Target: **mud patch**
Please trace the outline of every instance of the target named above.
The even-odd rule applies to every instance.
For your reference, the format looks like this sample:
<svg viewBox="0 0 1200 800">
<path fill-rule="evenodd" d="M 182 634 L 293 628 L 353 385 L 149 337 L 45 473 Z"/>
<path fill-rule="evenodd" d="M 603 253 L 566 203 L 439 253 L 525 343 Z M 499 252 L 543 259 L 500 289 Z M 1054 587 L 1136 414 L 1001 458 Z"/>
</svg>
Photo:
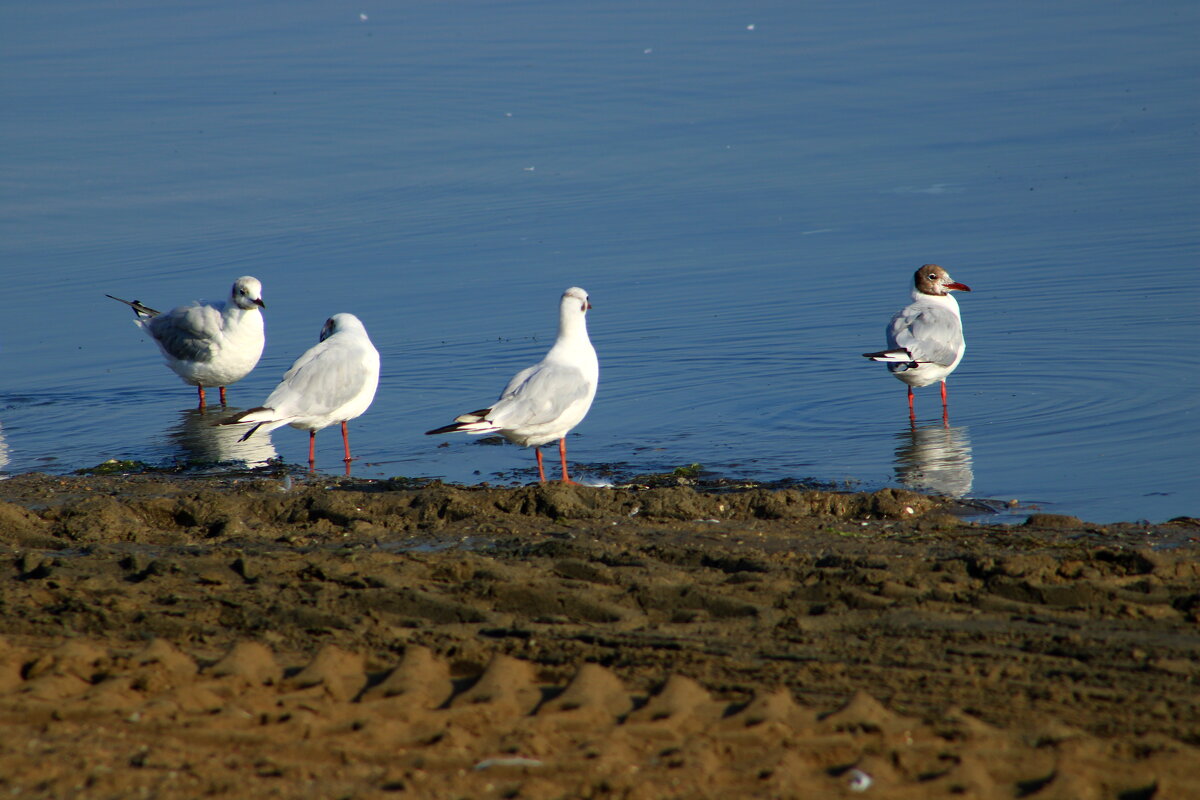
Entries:
<svg viewBox="0 0 1200 800">
<path fill-rule="evenodd" d="M 683 486 L 621 491 L 554 486 L 506 490 L 316 482 L 284 491 L 278 481 L 21 476 L 0 487 L 0 791 L 36 796 L 240 796 L 585 797 L 830 796 L 911 797 L 1200 797 L 1200 564 L 1196 522 L 1099 527 L 1065 517 L 1010 527 L 958 523 L 940 499 L 897 492 L 846 494 L 795 490 L 704 493 Z"/>
</svg>

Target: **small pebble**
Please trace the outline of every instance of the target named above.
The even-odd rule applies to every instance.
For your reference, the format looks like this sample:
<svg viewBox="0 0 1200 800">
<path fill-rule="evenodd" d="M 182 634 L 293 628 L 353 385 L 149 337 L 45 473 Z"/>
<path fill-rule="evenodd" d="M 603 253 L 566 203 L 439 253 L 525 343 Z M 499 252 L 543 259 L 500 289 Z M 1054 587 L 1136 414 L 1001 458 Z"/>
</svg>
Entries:
<svg viewBox="0 0 1200 800">
<path fill-rule="evenodd" d="M 870 788 L 873 783 L 872 777 L 868 774 L 861 770 L 856 768 L 851 770 L 848 774 L 848 787 L 851 791 L 858 792 L 864 792 Z"/>
</svg>

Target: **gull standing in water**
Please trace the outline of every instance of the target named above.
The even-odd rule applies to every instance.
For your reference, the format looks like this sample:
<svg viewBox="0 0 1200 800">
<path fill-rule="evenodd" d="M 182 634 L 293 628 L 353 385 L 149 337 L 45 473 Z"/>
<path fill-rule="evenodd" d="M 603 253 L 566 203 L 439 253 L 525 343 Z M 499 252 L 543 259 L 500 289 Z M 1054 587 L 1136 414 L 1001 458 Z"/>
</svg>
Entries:
<svg viewBox="0 0 1200 800">
<path fill-rule="evenodd" d="M 322 329 L 319 342 L 296 360 L 261 407 L 242 412 L 223 424 L 256 424 L 239 439 L 244 442 L 262 427 L 269 431 L 287 425 L 309 432 L 309 467 L 315 469 L 315 436 L 317 431 L 340 421 L 344 446 L 346 470 L 349 474 L 351 454 L 348 438 L 347 422 L 362 415 L 372 403 L 377 389 L 380 372 L 380 357 L 360 320 L 351 313 L 338 313 L 328 319 Z"/>
<path fill-rule="evenodd" d="M 558 439 L 563 483 L 575 483 L 568 476 L 565 435 L 584 419 L 593 401 L 597 387 L 599 370 L 597 356 L 588 336 L 586 325 L 586 312 L 592 308 L 586 291 L 572 286 L 561 297 L 558 334 L 554 344 L 542 361 L 517 373 L 492 406 L 457 417 L 454 423 L 425 433 L 429 435 L 456 432 L 473 434 L 498 433 L 516 444 L 535 448 L 540 482 L 546 481 L 540 445 Z"/>
<path fill-rule="evenodd" d="M 198 387 L 200 409 L 206 406 L 205 387 L 219 386 L 220 404 L 226 405 L 226 387 L 245 377 L 258 363 L 265 344 L 264 324 L 260 309 L 265 308 L 260 280 L 250 276 L 243 276 L 234 281 L 228 301 L 216 303 L 194 303 L 178 307 L 164 313 L 148 307 L 137 301 L 128 301 L 110 295 L 106 296 L 130 306 L 136 315 L 135 323 L 149 334 L 158 346 L 170 368 L 187 383 Z"/>
<path fill-rule="evenodd" d="M 959 364 L 966 349 L 958 303 L 950 291 L 971 291 L 968 286 L 953 281 L 946 270 L 935 264 L 927 264 L 917 270 L 914 277 L 913 302 L 895 315 L 887 328 L 888 350 L 862 354 L 871 360 L 886 363 L 893 375 L 908 385 L 908 401 L 911 420 L 915 420 L 913 401 L 913 387 L 922 387 L 940 381 L 944 420 L 949 420 L 945 380 Z"/>
</svg>

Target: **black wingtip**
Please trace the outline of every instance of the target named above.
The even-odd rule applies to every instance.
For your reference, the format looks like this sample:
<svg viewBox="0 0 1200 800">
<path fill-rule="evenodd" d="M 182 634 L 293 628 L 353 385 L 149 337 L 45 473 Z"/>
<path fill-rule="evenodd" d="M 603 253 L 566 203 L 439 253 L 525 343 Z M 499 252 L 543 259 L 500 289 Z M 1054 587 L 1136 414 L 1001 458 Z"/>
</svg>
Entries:
<svg viewBox="0 0 1200 800">
<path fill-rule="evenodd" d="M 453 424 L 445 426 L 432 430 L 426 431 L 424 435 L 434 435 L 455 432 L 461 429 L 460 427 L 461 423 L 453 423 Z"/>
<path fill-rule="evenodd" d="M 127 305 L 134 311 L 135 315 L 139 317 L 143 316 L 154 317 L 159 316 L 161 312 L 144 305 L 139 300 L 130 301 L 108 294 L 104 296 Z"/>
<path fill-rule="evenodd" d="M 239 412 L 216 424 L 223 425 L 242 424 L 246 416 L 259 412 L 273 410 L 268 407 L 258 407 Z M 260 421 L 259 425 L 264 424 Z M 257 424 L 254 429 L 257 429 Z"/>
<path fill-rule="evenodd" d="M 105 294 L 106 297 L 115 300 L 128 306 L 134 311 L 135 315 L 138 315 L 138 301 L 129 301 L 109 294 Z"/>
<path fill-rule="evenodd" d="M 875 352 L 862 354 L 863 357 L 875 359 L 875 358 L 888 357 L 894 356 L 902 353 L 911 359 L 911 352 L 904 348 L 899 348 L 892 350 Z"/>
<path fill-rule="evenodd" d="M 430 431 L 426 431 L 426 435 L 434 435 L 448 433 L 458 432 L 463 430 L 465 425 L 472 424 L 486 418 L 491 412 L 493 408 L 489 407 L 458 416 L 454 423 Z M 477 419 L 467 419 L 473 417 Z"/>
</svg>

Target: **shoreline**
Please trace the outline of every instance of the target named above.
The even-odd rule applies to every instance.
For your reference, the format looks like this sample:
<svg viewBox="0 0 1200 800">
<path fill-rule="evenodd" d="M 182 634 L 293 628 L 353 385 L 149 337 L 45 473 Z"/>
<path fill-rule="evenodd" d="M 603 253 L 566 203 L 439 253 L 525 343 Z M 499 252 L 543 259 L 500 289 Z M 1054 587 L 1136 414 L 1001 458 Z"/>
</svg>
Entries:
<svg viewBox="0 0 1200 800">
<path fill-rule="evenodd" d="M 553 484 L 504 489 L 335 479 L 215 478 L 152 476 L 65 477 L 30 474 L 0 484 L 0 787 L 45 796 L 239 796 L 258 791 L 282 796 L 543 797 L 853 796 L 855 781 L 871 783 L 869 797 L 1175 797 L 1200 791 L 1200 520 L 1103 525 L 1037 512 L 1020 526 L 963 522 L 953 501 L 897 490 L 862 493 L 791 489 L 598 489 Z"/>
</svg>

